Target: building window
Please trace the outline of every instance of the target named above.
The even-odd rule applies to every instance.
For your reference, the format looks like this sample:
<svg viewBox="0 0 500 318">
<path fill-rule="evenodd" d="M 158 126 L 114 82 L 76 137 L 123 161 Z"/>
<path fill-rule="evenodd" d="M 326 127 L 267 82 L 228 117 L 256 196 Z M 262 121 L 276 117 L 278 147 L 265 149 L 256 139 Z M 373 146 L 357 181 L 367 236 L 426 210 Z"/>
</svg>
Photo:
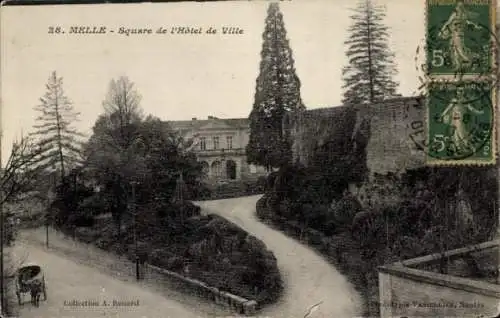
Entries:
<svg viewBox="0 0 500 318">
<path fill-rule="evenodd" d="M 205 137 L 201 137 L 200 140 L 200 149 L 202 150 L 206 150 L 206 139 Z"/>
<path fill-rule="evenodd" d="M 221 177 L 222 171 L 222 167 L 221 162 L 217 161 L 214 161 L 211 166 L 212 174 L 213 176 L 217 177 Z"/>
<path fill-rule="evenodd" d="M 220 137 L 217 136 L 213 137 L 213 149 L 219 149 L 219 138 Z"/>
<path fill-rule="evenodd" d="M 232 149 L 233 147 L 233 137 L 231 136 L 227 136 L 226 139 L 227 143 L 227 147 L 228 149 Z"/>
</svg>

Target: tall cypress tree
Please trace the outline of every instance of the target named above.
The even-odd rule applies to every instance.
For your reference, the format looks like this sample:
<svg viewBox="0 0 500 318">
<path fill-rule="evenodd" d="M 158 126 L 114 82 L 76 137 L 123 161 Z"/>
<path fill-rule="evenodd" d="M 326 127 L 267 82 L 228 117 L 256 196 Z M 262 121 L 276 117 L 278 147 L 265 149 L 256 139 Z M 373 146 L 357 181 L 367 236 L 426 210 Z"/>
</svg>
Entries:
<svg viewBox="0 0 500 318">
<path fill-rule="evenodd" d="M 348 47 L 346 54 L 349 59 L 349 65 L 343 68 L 344 91 L 343 104 L 355 104 L 372 103 L 396 96 L 398 85 L 393 78 L 397 73 L 396 67 L 394 61 L 394 54 L 390 51 L 388 43 L 389 38 L 388 27 L 383 24 L 383 20 L 385 17 L 385 8 L 382 6 L 374 5 L 371 0 L 360 0 L 351 17 L 353 23 L 348 30 L 350 33 L 349 39 L 343 43 Z"/>
<path fill-rule="evenodd" d="M 291 49 L 287 38 L 282 14 L 277 3 L 273 3 L 269 6 L 263 38 L 263 44 L 261 54 L 260 73 L 256 81 L 256 89 L 253 108 L 250 114 L 250 137 L 246 150 L 248 162 L 269 168 L 282 166 L 291 161 L 291 140 L 283 130 L 283 118 L 288 113 L 304 109 L 300 94 L 300 80 L 296 74 Z"/>
</svg>

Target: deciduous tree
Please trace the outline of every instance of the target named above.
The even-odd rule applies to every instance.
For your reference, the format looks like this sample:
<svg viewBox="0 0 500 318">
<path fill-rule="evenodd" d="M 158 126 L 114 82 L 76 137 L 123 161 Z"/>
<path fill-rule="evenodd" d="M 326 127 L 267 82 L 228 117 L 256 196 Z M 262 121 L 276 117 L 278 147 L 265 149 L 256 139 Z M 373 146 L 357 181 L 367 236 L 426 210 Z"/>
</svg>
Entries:
<svg viewBox="0 0 500 318">
<path fill-rule="evenodd" d="M 39 144 L 29 137 L 22 137 L 19 141 L 15 141 L 12 145 L 11 152 L 7 162 L 0 172 L 0 187 L 2 194 L 0 200 L 0 204 L 11 202 L 22 199 L 37 189 L 37 182 L 47 166 L 47 163 L 43 164 L 44 160 L 44 155 L 47 151 L 48 146 Z"/>
</svg>

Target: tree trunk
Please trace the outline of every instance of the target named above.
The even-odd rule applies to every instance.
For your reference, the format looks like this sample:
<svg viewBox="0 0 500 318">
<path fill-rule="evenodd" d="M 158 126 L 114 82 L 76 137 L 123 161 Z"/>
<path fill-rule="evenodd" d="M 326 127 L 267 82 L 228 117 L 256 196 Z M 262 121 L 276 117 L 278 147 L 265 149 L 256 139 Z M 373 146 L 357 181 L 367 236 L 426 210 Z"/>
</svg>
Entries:
<svg viewBox="0 0 500 318">
<path fill-rule="evenodd" d="M 56 119 L 57 133 L 57 142 L 59 157 L 61 169 L 61 183 L 63 183 L 65 174 L 65 169 L 63 153 L 63 149 L 61 137 L 61 130 L 62 130 L 60 122 L 59 105 L 57 89 L 56 87 L 55 102 Z"/>
</svg>

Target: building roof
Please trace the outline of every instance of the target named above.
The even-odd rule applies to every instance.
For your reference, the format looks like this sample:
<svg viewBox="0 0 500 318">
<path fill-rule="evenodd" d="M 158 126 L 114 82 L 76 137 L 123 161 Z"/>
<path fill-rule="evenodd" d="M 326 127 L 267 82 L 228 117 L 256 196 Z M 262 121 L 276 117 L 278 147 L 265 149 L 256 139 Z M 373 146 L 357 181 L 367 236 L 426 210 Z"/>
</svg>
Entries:
<svg viewBox="0 0 500 318">
<path fill-rule="evenodd" d="M 211 119 L 202 119 L 204 120 L 196 119 L 189 120 L 171 121 L 165 121 L 172 129 L 177 130 L 195 130 L 206 125 L 211 122 L 216 121 L 223 122 L 227 124 L 236 128 L 249 128 L 249 118 L 231 118 L 227 119 L 213 118 Z"/>
</svg>

